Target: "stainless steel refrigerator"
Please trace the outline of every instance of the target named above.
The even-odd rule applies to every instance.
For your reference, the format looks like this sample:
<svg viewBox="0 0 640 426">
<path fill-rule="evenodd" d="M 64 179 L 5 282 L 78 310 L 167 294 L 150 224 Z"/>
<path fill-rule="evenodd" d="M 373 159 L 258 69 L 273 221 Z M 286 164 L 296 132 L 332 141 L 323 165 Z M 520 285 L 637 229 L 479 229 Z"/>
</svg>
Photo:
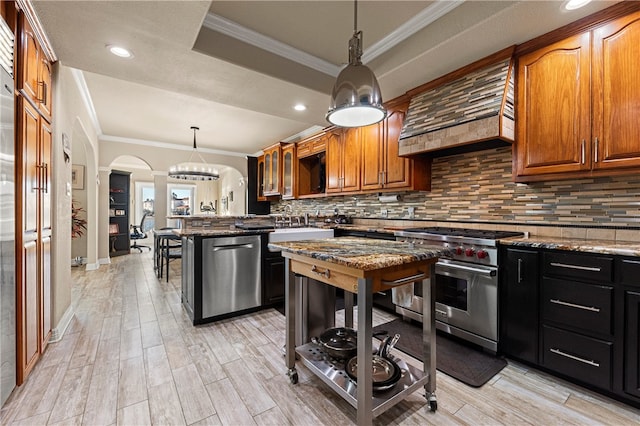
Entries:
<svg viewBox="0 0 640 426">
<path fill-rule="evenodd" d="M 4 404 L 16 384 L 16 323 L 15 242 L 15 177 L 14 170 L 15 166 L 14 129 L 14 84 L 12 76 L 2 67 L 0 67 L 0 405 Z"/>
</svg>

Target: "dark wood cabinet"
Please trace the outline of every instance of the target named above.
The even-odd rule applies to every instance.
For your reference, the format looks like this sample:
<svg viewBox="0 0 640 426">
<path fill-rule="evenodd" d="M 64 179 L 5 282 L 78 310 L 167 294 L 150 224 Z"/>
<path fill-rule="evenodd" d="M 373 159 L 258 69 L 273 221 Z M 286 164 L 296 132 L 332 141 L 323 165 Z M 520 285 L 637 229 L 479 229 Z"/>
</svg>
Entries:
<svg viewBox="0 0 640 426">
<path fill-rule="evenodd" d="M 537 251 L 533 250 L 506 248 L 502 253 L 504 265 L 500 290 L 500 341 L 501 352 L 518 359 L 534 363 L 538 363 L 539 309 L 538 299 L 539 289 L 539 255 Z"/>
<path fill-rule="evenodd" d="M 640 258 L 619 258 L 616 263 L 617 267 L 616 271 L 624 290 L 623 302 L 624 304 L 624 311 L 619 329 L 624 335 L 623 384 L 622 385 L 624 393 L 636 398 L 640 402 L 640 282 Z"/>
<path fill-rule="evenodd" d="M 109 211 L 109 254 L 111 257 L 130 254 L 129 210 L 130 172 L 112 170 L 110 174 L 109 185 L 109 194 L 110 198 Z"/>
<path fill-rule="evenodd" d="M 640 399 L 640 348 L 639 344 L 640 340 L 640 286 L 637 291 L 625 291 L 625 346 L 624 369 L 624 392 L 625 392 Z"/>
<path fill-rule="evenodd" d="M 272 306 L 283 302 L 285 295 L 285 264 L 284 259 L 280 252 L 273 252 L 268 249 L 268 234 L 261 234 L 262 245 L 261 249 L 262 257 L 262 306 Z"/>
<path fill-rule="evenodd" d="M 500 351 L 506 355 L 530 363 L 550 372 L 639 407 L 640 401 L 640 257 L 629 257 L 562 250 L 556 250 L 504 245 L 500 252 L 502 261 L 500 288 Z"/>
</svg>

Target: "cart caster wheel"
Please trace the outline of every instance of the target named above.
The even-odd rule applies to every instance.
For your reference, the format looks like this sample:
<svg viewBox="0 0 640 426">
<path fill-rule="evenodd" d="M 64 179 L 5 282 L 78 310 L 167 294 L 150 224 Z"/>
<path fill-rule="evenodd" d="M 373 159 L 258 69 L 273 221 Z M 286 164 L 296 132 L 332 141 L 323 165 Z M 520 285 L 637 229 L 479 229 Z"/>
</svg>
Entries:
<svg viewBox="0 0 640 426">
<path fill-rule="evenodd" d="M 287 374 L 289 377 L 291 384 L 295 384 L 294 385 L 298 383 L 298 374 L 296 370 L 294 369 L 290 369 Z"/>
<path fill-rule="evenodd" d="M 426 392 L 425 397 L 428 401 L 430 411 L 435 412 L 437 409 L 437 401 L 435 393 Z"/>
</svg>

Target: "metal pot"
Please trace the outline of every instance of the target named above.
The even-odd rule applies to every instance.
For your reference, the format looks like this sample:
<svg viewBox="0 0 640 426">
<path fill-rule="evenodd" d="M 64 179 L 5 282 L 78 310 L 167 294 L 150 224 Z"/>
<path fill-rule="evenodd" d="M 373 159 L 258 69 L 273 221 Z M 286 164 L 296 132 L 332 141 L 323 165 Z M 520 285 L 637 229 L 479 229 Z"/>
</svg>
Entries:
<svg viewBox="0 0 640 426">
<path fill-rule="evenodd" d="M 311 340 L 322 348 L 329 356 L 340 359 L 345 360 L 349 359 L 357 355 L 357 332 L 355 329 L 344 327 L 336 327 L 325 330 L 319 337 L 313 337 Z M 373 333 L 373 336 L 387 334 L 386 330 Z"/>
<path fill-rule="evenodd" d="M 341 359 L 348 359 L 354 356 L 357 352 L 357 332 L 355 329 L 344 327 L 337 327 L 325 330 L 319 337 L 313 337 L 312 341 L 320 346 L 329 356 Z"/>
<path fill-rule="evenodd" d="M 372 355 L 372 372 L 373 390 L 378 391 L 386 390 L 391 388 L 401 379 L 401 369 L 393 360 L 377 355 Z M 357 382 L 357 357 L 352 357 L 347 363 L 344 370 L 351 379 Z"/>
</svg>

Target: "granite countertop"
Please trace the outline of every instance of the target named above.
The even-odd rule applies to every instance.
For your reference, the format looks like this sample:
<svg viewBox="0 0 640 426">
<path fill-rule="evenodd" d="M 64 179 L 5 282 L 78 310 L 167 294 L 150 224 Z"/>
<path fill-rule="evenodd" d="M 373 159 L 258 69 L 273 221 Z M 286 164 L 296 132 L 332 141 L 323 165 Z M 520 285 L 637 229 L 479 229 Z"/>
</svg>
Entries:
<svg viewBox="0 0 640 426">
<path fill-rule="evenodd" d="M 573 251 L 613 255 L 634 256 L 640 256 L 640 242 L 631 242 L 603 240 L 583 239 L 575 239 L 551 237 L 530 237 L 526 238 L 509 238 L 499 240 L 500 244 L 514 246 L 549 249 Z"/>
<path fill-rule="evenodd" d="M 268 247 L 270 248 L 300 255 L 365 271 L 369 271 L 425 260 L 434 259 L 447 252 L 445 248 L 433 246 L 415 246 L 409 243 L 362 238 L 344 237 L 339 238 L 272 243 Z"/>
</svg>

